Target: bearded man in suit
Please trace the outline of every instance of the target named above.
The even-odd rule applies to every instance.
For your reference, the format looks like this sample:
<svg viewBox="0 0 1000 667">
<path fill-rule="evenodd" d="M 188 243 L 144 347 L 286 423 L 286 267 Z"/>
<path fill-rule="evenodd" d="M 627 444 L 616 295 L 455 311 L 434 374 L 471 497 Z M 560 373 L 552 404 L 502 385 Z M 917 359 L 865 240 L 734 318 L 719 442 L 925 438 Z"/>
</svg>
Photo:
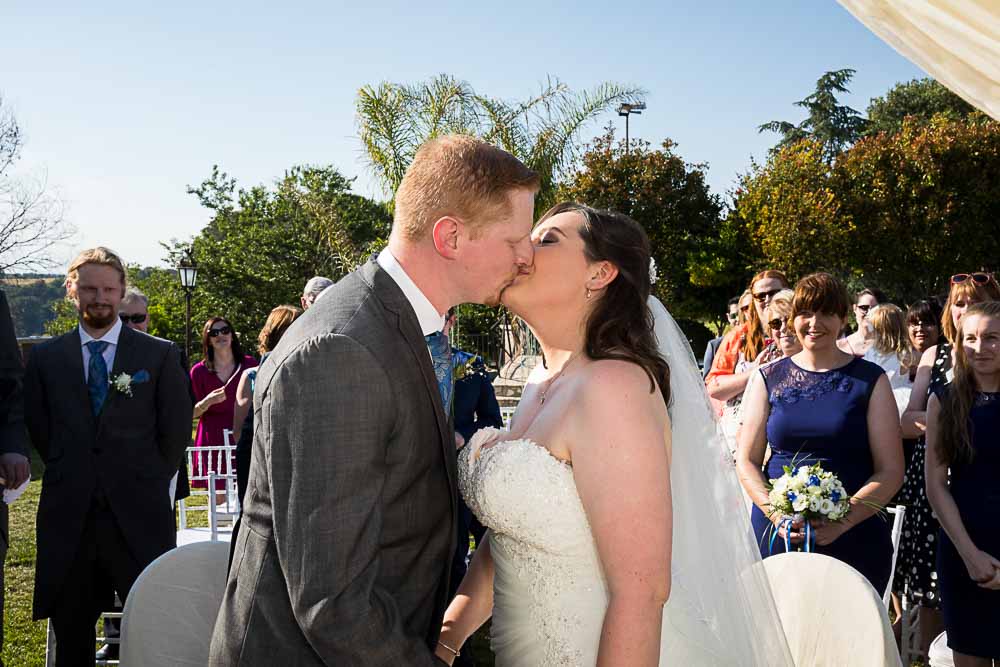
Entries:
<svg viewBox="0 0 1000 667">
<path fill-rule="evenodd" d="M 33 348 L 25 372 L 25 418 L 32 441 L 45 463 L 37 520 L 37 550 L 33 618 L 50 618 L 57 639 L 56 666 L 95 665 L 95 623 L 101 612 L 111 609 L 116 592 L 123 601 L 142 570 L 159 555 L 176 546 L 176 531 L 169 487 L 190 436 L 193 407 L 176 345 L 123 326 L 118 309 L 126 288 L 126 273 L 121 259 L 105 247 L 84 250 L 70 265 L 66 280 L 67 296 L 77 307 L 80 322 L 72 331 Z"/>
</svg>

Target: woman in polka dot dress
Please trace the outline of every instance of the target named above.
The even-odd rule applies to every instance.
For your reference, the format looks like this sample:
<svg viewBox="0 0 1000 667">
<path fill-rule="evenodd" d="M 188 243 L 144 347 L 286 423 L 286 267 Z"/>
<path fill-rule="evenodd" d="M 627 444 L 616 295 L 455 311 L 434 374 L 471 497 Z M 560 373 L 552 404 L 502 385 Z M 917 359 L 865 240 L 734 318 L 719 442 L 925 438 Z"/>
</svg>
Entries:
<svg viewBox="0 0 1000 667">
<path fill-rule="evenodd" d="M 909 403 L 901 421 L 904 438 L 920 437 L 907 468 L 904 484 L 896 502 L 907 507 L 895 573 L 893 589 L 905 595 L 910 605 L 919 605 L 920 648 L 925 654 L 930 643 L 943 629 L 935 568 L 939 525 L 926 497 L 924 477 L 926 412 L 928 398 L 950 382 L 953 375 L 953 345 L 959 323 L 967 308 L 975 302 L 1000 300 L 1000 287 L 993 276 L 983 273 L 952 275 L 948 299 L 943 311 L 941 325 L 946 341 L 928 349 L 921 357 Z"/>
</svg>

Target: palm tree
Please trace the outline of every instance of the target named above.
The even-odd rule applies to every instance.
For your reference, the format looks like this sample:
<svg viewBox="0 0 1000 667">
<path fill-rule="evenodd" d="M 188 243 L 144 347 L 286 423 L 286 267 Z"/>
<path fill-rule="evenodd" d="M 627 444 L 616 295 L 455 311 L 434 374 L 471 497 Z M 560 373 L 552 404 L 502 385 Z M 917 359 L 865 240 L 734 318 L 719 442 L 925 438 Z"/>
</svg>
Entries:
<svg viewBox="0 0 1000 667">
<path fill-rule="evenodd" d="M 443 73 L 425 82 L 413 84 L 381 83 L 375 86 L 364 86 L 358 91 L 357 118 L 359 132 L 369 166 L 390 196 L 396 191 L 416 151 L 422 143 L 440 134 L 461 133 L 477 136 L 510 152 L 541 175 L 541 188 L 536 200 L 536 209 L 543 210 L 553 202 L 558 182 L 574 164 L 578 155 L 580 131 L 589 123 L 619 103 L 641 101 L 646 92 L 639 88 L 607 82 L 586 91 L 575 92 L 557 79 L 549 77 L 538 94 L 524 101 L 506 101 L 476 93 L 470 84 Z"/>
</svg>

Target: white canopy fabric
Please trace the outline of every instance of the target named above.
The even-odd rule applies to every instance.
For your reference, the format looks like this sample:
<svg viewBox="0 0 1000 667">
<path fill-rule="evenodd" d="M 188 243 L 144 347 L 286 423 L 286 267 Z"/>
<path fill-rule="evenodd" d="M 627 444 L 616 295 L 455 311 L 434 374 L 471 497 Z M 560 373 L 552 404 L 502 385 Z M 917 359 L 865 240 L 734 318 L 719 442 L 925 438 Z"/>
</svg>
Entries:
<svg viewBox="0 0 1000 667">
<path fill-rule="evenodd" d="M 841 4 L 874 33 L 945 86 L 995 119 L 1000 120 L 1000 0 L 838 0 Z"/>
</svg>

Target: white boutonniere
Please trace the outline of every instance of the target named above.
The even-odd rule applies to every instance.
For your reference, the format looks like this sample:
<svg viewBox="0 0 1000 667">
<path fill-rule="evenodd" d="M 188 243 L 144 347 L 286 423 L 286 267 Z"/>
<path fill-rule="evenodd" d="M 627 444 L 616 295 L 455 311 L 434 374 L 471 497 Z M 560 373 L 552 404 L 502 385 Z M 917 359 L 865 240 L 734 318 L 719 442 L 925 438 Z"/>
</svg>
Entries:
<svg viewBox="0 0 1000 667">
<path fill-rule="evenodd" d="M 133 394 L 132 391 L 135 385 L 140 384 L 149 380 L 149 373 L 143 369 L 133 375 L 123 372 L 109 381 L 112 389 L 131 398 Z"/>
</svg>

